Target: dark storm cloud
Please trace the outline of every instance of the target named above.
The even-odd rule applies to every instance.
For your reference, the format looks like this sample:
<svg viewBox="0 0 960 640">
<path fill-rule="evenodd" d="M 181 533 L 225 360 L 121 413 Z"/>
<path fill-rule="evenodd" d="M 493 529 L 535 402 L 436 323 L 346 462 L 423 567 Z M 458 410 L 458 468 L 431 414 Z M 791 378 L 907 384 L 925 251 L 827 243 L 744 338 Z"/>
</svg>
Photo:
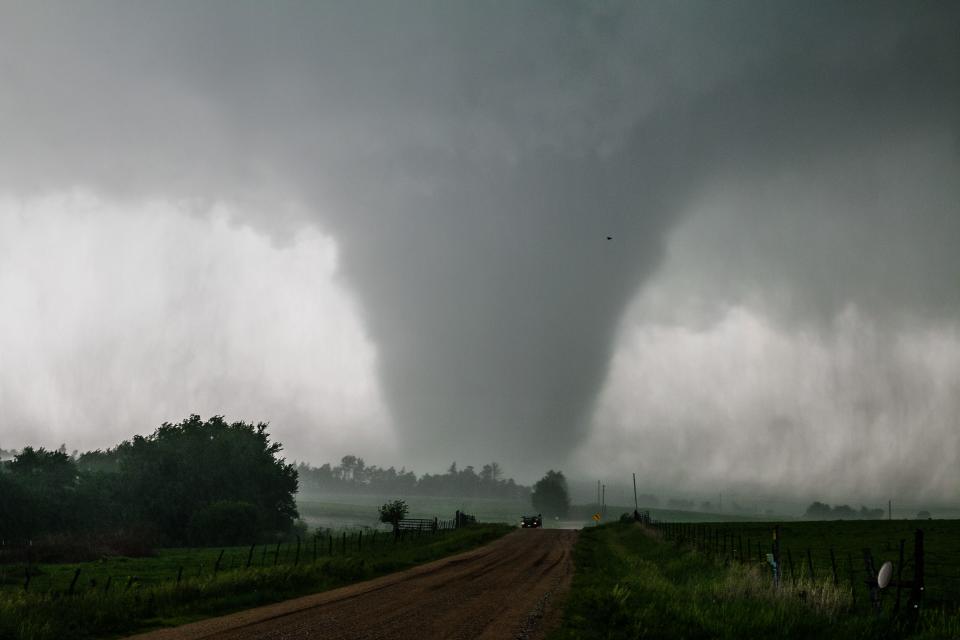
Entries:
<svg viewBox="0 0 960 640">
<path fill-rule="evenodd" d="M 314 221 L 333 234 L 342 250 L 342 272 L 360 296 L 366 325 L 377 345 L 383 390 L 410 452 L 469 451 L 518 460 L 533 449 L 559 460 L 582 436 L 609 359 L 618 321 L 628 301 L 660 263 L 663 239 L 701 193 L 723 180 L 763 183 L 769 177 L 800 171 L 818 188 L 832 176 L 857 170 L 864 158 L 922 133 L 957 139 L 960 81 L 959 9 L 952 4 L 606 3 L 374 3 L 370 4 L 120 3 L 6 6 L 0 28 L 0 177 L 6 189 L 39 191 L 80 183 L 122 195 L 232 199 L 254 204 L 257 227 L 281 239 L 297 226 Z M 948 206 L 924 206 L 911 212 L 924 237 L 956 231 Z M 869 189 L 839 181 L 857 225 L 875 224 Z M 308 215 L 275 216 L 272 201 L 299 199 Z M 837 300 L 847 302 L 859 292 L 839 277 Z M 909 275 L 908 287 L 926 287 L 927 279 Z"/>
</svg>

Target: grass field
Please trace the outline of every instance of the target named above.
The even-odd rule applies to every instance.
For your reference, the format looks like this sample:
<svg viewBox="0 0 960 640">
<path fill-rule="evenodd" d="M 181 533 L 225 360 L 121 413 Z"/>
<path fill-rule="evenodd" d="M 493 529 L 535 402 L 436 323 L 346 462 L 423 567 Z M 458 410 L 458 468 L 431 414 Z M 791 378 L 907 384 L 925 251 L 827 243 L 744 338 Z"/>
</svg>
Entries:
<svg viewBox="0 0 960 640">
<path fill-rule="evenodd" d="M 361 581 L 482 545 L 513 529 L 501 524 L 486 524 L 433 534 L 409 535 L 397 544 L 390 535 L 380 534 L 372 540 L 368 534 L 361 550 L 356 535 L 342 549 L 342 537 L 335 538 L 332 557 L 328 549 L 320 549 L 314 562 L 312 542 L 302 545 L 298 559 L 294 545 L 282 545 L 274 566 L 276 545 L 255 547 L 250 568 L 246 567 L 250 547 L 225 548 L 218 572 L 213 571 L 221 549 L 168 549 L 151 558 L 109 558 L 99 562 L 35 567 L 41 574 L 32 578 L 29 590 L 23 591 L 23 566 L 6 566 L 5 588 L 0 593 L 0 640 L 24 640 L 77 639 L 109 637 L 231 612 Z M 67 593 L 77 569 L 81 570 L 72 595 Z M 176 578 L 182 566 L 184 570 L 178 583 Z"/>
<path fill-rule="evenodd" d="M 814 578 L 833 580 L 835 560 L 837 581 L 847 587 L 854 584 L 856 600 L 864 604 L 868 596 L 864 549 L 870 549 L 877 570 L 885 560 L 898 565 L 900 540 L 904 540 L 905 561 L 903 576 L 905 580 L 912 576 L 912 557 L 915 531 L 920 528 L 924 531 L 926 599 L 932 603 L 960 603 L 960 520 L 876 520 L 872 521 L 794 521 L 783 523 L 713 523 L 682 528 L 680 533 L 688 538 L 695 538 L 701 546 L 706 538 L 709 544 L 737 558 L 742 551 L 745 557 L 761 560 L 771 549 L 773 528 L 778 525 L 784 578 L 801 579 L 809 576 L 812 563 Z"/>
<path fill-rule="evenodd" d="M 661 521 L 680 522 L 752 522 L 760 520 L 763 516 L 757 516 L 673 509 L 647 508 L 641 506 L 639 510 L 649 512 L 651 518 Z M 593 525 L 592 515 L 600 510 L 596 504 L 580 504 L 571 506 L 569 519 L 581 521 L 585 524 Z M 607 505 L 605 522 L 616 521 L 623 513 L 632 514 L 634 506 Z"/>
<path fill-rule="evenodd" d="M 850 591 L 833 586 L 830 580 L 785 585 L 780 591 L 771 588 L 770 571 L 759 562 L 739 564 L 663 540 L 646 528 L 633 524 L 613 524 L 583 530 L 575 550 L 576 574 L 566 605 L 562 626 L 551 636 L 552 640 L 640 638 L 814 638 L 960 638 L 960 619 L 957 614 L 934 610 L 924 610 L 915 628 L 865 610 L 851 609 Z"/>
</svg>

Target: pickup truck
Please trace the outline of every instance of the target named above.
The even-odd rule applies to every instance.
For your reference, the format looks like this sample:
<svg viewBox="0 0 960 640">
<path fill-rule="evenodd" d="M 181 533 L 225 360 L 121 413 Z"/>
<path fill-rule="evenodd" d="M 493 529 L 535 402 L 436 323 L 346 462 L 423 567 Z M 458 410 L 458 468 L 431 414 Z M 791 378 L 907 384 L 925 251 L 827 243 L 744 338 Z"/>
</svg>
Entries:
<svg viewBox="0 0 960 640">
<path fill-rule="evenodd" d="M 538 514 L 534 516 L 522 516 L 520 523 L 521 528 L 542 528 L 542 519 L 541 514 Z"/>
</svg>

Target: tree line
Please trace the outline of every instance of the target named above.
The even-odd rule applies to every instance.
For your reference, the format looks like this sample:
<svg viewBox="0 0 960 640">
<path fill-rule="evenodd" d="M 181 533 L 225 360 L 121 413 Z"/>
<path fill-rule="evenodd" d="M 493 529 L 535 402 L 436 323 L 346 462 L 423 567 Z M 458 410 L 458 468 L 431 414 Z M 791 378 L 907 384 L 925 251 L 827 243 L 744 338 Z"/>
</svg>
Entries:
<svg viewBox="0 0 960 640">
<path fill-rule="evenodd" d="M 154 538 L 159 544 L 234 544 L 276 538 L 290 532 L 298 515 L 294 497 L 298 487 L 297 468 L 278 456 L 283 446 L 270 440 L 267 423 L 228 422 L 220 415 L 206 420 L 194 415 L 178 424 L 165 423 L 148 436 L 136 436 L 106 451 L 96 450 L 76 456 L 67 455 L 65 447 L 53 451 L 28 447 L 0 464 L 0 537 L 6 543 L 20 544 L 46 536 L 85 533 L 131 531 Z"/>
<path fill-rule="evenodd" d="M 501 466 L 496 462 L 485 464 L 478 471 L 473 465 L 459 468 L 456 462 L 452 463 L 444 474 L 426 474 L 420 476 L 404 467 L 399 470 L 392 466 L 387 468 L 366 464 L 363 458 L 347 454 L 336 466 L 326 463 L 317 468 L 301 462 L 297 467 L 302 490 L 320 493 L 423 496 L 478 497 L 525 501 L 530 500 L 531 488 L 516 483 L 512 478 L 505 478 Z"/>
<path fill-rule="evenodd" d="M 816 501 L 807 507 L 803 517 L 807 519 L 818 520 L 846 520 L 859 519 L 870 520 L 883 519 L 886 514 L 885 510 L 881 508 L 869 508 L 863 505 L 857 510 L 847 505 L 832 506 L 822 502 Z"/>
</svg>

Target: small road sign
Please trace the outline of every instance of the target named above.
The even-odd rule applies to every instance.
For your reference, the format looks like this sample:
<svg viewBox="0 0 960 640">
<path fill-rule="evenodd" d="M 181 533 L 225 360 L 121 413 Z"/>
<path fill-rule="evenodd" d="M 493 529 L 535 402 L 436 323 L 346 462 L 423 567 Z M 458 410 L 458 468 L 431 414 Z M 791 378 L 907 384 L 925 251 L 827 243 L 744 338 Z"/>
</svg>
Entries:
<svg viewBox="0 0 960 640">
<path fill-rule="evenodd" d="M 602 518 L 601 517 L 600 513 L 596 513 L 594 514 L 593 514 L 592 518 L 594 521 L 598 521 Z"/>
</svg>

